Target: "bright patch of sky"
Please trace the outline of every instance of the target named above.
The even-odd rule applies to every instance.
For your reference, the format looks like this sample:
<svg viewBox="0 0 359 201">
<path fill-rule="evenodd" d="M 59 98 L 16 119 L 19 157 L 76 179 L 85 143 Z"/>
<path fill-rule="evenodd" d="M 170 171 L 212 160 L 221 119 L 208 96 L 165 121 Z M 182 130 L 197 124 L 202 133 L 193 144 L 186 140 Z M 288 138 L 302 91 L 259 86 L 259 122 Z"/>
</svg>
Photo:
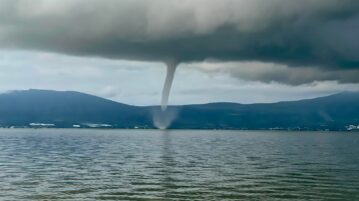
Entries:
<svg viewBox="0 0 359 201">
<path fill-rule="evenodd" d="M 160 103 L 162 89 L 166 71 L 164 63 L 116 60 L 88 57 L 76 57 L 50 53 L 26 51 L 0 51 L 0 91 L 4 92 L 12 90 L 34 89 L 67 90 L 83 92 L 120 102 L 135 105 L 156 105 Z M 182 63 L 177 70 L 170 98 L 170 104 L 190 104 L 214 102 L 235 102 L 242 103 L 273 102 L 285 100 L 294 100 L 322 96 L 342 91 L 359 90 L 359 84 L 341 84 L 335 81 L 323 81 L 293 86 L 273 82 L 267 83 L 244 80 L 232 76 L 224 71 L 212 72 L 203 71 L 194 64 L 188 64 Z"/>
</svg>

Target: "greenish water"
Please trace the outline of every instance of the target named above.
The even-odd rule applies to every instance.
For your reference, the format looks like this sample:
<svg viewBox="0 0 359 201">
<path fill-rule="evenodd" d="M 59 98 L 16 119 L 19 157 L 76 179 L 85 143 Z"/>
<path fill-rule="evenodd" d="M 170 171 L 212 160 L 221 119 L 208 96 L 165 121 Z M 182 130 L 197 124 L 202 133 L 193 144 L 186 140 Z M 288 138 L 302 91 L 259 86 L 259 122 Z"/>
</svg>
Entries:
<svg viewBox="0 0 359 201">
<path fill-rule="evenodd" d="M 179 131 L 111 130 L 32 130 L 0 130 L 0 200 L 8 201 L 17 200 L 168 200 L 359 200 L 359 134 L 352 133 L 288 132 L 208 131 Z"/>
</svg>

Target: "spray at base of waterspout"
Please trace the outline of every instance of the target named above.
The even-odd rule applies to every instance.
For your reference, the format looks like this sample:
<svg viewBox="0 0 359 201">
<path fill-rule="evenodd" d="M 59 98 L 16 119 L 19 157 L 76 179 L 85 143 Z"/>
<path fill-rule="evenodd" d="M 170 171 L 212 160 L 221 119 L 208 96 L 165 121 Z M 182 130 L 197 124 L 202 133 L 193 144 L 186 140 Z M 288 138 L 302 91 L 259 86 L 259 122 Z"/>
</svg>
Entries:
<svg viewBox="0 0 359 201">
<path fill-rule="evenodd" d="M 178 109 L 171 107 L 165 109 L 167 110 L 164 111 L 158 107 L 156 108 L 154 108 L 152 112 L 153 118 L 153 125 L 157 128 L 161 130 L 165 130 L 171 126 L 172 122 L 176 119 L 178 111 L 176 110 Z"/>
</svg>

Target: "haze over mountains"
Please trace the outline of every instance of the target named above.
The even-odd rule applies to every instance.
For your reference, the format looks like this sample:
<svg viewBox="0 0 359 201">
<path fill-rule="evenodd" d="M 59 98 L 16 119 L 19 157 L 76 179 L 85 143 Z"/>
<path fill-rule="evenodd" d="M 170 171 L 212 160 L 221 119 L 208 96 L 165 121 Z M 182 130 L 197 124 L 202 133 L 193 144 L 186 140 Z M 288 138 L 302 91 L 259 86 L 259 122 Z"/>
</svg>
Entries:
<svg viewBox="0 0 359 201">
<path fill-rule="evenodd" d="M 215 103 L 178 106 L 170 106 L 169 110 L 175 113 L 176 117 L 169 128 L 178 129 L 254 129 L 315 130 L 345 130 L 356 127 L 359 123 L 359 92 L 345 92 L 313 99 L 296 101 L 260 104 Z M 161 108 L 157 106 L 148 106 L 144 107 L 127 105 L 83 93 L 68 91 L 63 92 L 57 91 L 31 89 L 22 91 L 13 91 L 8 93 L 0 94 L 0 127 L 52 127 L 61 128 L 86 127 L 127 128 L 155 128 L 153 121 L 153 114 Z"/>
</svg>

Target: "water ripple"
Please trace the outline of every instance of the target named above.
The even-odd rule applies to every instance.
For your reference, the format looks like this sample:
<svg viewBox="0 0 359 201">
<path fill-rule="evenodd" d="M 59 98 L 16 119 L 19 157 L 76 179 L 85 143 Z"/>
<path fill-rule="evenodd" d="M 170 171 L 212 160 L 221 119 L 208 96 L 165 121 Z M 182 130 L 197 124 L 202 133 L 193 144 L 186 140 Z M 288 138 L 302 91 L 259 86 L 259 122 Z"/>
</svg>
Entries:
<svg viewBox="0 0 359 201">
<path fill-rule="evenodd" d="M 309 133 L 210 131 L 138 131 L 116 130 L 0 130 L 0 201 L 37 200 L 77 200 L 81 201 L 94 200 L 299 200 L 359 200 L 359 135 L 343 133 Z"/>
</svg>

